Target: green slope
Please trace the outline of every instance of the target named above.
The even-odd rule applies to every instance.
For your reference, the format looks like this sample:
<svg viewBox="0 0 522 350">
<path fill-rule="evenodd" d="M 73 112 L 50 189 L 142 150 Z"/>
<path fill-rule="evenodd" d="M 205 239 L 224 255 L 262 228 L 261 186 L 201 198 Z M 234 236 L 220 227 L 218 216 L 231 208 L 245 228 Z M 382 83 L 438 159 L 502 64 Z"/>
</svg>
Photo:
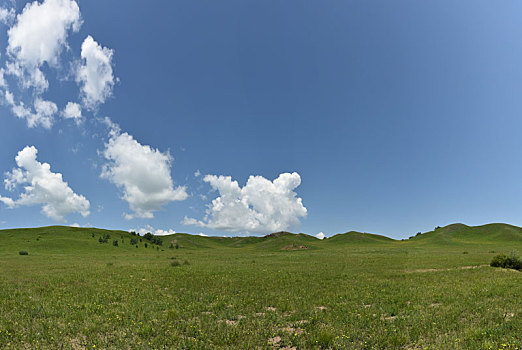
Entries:
<svg viewBox="0 0 522 350">
<path fill-rule="evenodd" d="M 490 244 L 506 242 L 522 242 L 522 228 L 507 224 L 496 223 L 477 226 L 469 226 L 462 224 L 454 224 L 439 228 L 412 238 L 408 241 L 422 244 L 456 245 L 463 244 Z"/>
<path fill-rule="evenodd" d="M 309 249 L 316 248 L 320 241 L 314 237 L 304 234 L 295 234 L 287 232 L 279 232 L 261 237 L 218 237 L 212 236 L 208 237 L 181 233 L 177 233 L 173 235 L 165 236 L 164 239 L 170 246 L 170 243 L 177 244 L 181 247 L 190 249 L 205 248 L 240 248 L 253 249 L 280 250 L 292 245 L 299 246 L 303 246 Z"/>
<path fill-rule="evenodd" d="M 279 232 L 261 237 L 209 237 L 180 233 L 162 237 L 163 244 L 159 249 L 167 250 L 171 244 L 184 249 L 237 249 L 271 251 L 328 249 L 336 247 L 357 247 L 383 245 L 427 246 L 431 245 L 442 246 L 460 246 L 474 244 L 488 245 L 503 244 L 522 244 L 522 228 L 506 224 L 496 223 L 473 227 L 462 224 L 452 224 L 420 235 L 405 241 L 397 241 L 387 237 L 379 235 L 352 231 L 336 235 L 322 241 L 312 236 L 301 233 Z M 42 254 L 58 254 L 70 252 L 98 253 L 102 254 L 131 251 L 137 254 L 136 245 L 130 245 L 131 234 L 125 231 L 96 229 L 97 228 L 79 228 L 63 226 L 52 226 L 48 227 L 0 230 L 0 253 L 17 253 L 21 250 Z M 104 234 L 110 234 L 109 242 L 105 244 L 100 244 L 97 239 Z M 138 239 L 138 248 L 144 248 L 146 240 L 139 241 L 140 237 L 133 237 Z M 111 249 L 113 240 L 118 240 L 118 250 Z"/>
<path fill-rule="evenodd" d="M 333 244 L 337 245 L 348 244 L 373 244 L 392 243 L 396 241 L 392 239 L 381 235 L 367 233 L 363 233 L 354 231 L 344 233 L 335 235 L 325 240 L 324 239 L 324 244 Z"/>
<path fill-rule="evenodd" d="M 48 226 L 50 227 L 13 229 L 0 230 L 0 254 L 18 254 L 20 250 L 28 251 L 30 255 L 51 255 L 56 256 L 73 253 L 76 254 L 113 254 L 133 252 L 137 250 L 135 246 L 130 244 L 131 235 L 129 232 L 116 230 L 108 230 L 93 228 L 80 228 L 64 226 Z M 111 235 L 107 243 L 100 244 L 98 239 L 105 234 Z M 118 247 L 113 246 L 113 240 L 118 240 Z M 139 247 L 144 247 L 144 242 L 138 242 Z"/>
</svg>

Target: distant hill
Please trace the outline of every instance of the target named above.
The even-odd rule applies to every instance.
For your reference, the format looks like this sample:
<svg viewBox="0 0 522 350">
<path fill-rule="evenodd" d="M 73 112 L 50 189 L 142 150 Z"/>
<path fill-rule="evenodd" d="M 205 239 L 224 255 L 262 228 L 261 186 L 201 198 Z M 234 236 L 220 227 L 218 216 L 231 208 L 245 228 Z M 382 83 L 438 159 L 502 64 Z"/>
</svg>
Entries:
<svg viewBox="0 0 522 350">
<path fill-rule="evenodd" d="M 171 246 L 186 249 L 239 249 L 269 251 L 289 251 L 340 248 L 344 246 L 362 247 L 366 245 L 395 245 L 418 246 L 437 245 L 441 246 L 479 244 L 486 245 L 510 243 L 522 243 L 522 228 L 506 224 L 495 223 L 479 226 L 469 226 L 462 224 L 453 224 L 424 233 L 406 240 L 395 240 L 381 235 L 351 231 L 320 240 L 313 236 L 302 233 L 297 234 L 283 231 L 273 233 L 260 237 L 256 236 L 224 237 L 191 235 L 186 233 L 178 233 L 162 237 L 163 245 L 154 249 L 167 249 Z M 120 248 L 135 251 L 136 247 L 130 244 L 132 238 L 138 239 L 138 247 L 144 247 L 147 241 L 141 237 L 132 236 L 129 232 L 116 230 L 106 230 L 94 228 L 80 228 L 64 226 L 51 226 L 47 227 L 0 230 L 0 251 L 14 251 L 27 249 L 50 254 L 73 250 L 77 252 L 83 251 L 87 253 L 91 252 L 95 247 L 97 251 L 103 252 L 117 240 Z M 99 244 L 98 238 L 107 234 L 111 235 L 108 244 Z"/>
<path fill-rule="evenodd" d="M 478 226 L 469 226 L 460 223 L 438 228 L 432 231 L 413 237 L 409 241 L 414 242 L 436 244 L 470 244 L 474 243 L 478 244 L 508 242 L 522 242 L 522 228 L 507 224 L 495 223 Z"/>
<path fill-rule="evenodd" d="M 396 241 L 390 238 L 380 235 L 367 233 L 363 233 L 354 231 L 344 233 L 335 235 L 324 241 L 330 244 L 368 244 L 391 243 Z"/>
<path fill-rule="evenodd" d="M 234 248 L 265 249 L 266 250 L 281 250 L 293 245 L 297 246 L 307 247 L 303 249 L 312 249 L 317 247 L 317 244 L 320 244 L 320 240 L 312 236 L 301 233 L 297 234 L 281 231 L 261 237 L 248 236 L 246 237 L 226 237 L 204 236 L 198 236 L 187 234 L 182 234 L 178 233 L 163 237 L 167 242 L 171 242 L 185 248 L 215 248 L 219 247 Z"/>
</svg>

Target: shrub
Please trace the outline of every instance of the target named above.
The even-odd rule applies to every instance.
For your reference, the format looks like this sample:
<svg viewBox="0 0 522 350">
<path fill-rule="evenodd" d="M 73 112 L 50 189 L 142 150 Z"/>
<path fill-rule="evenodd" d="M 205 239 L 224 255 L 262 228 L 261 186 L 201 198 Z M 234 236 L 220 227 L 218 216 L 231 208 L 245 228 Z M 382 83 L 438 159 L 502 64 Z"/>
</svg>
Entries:
<svg viewBox="0 0 522 350">
<path fill-rule="evenodd" d="M 495 267 L 499 267 L 512 269 L 521 270 L 522 268 L 522 260 L 517 256 L 515 252 L 512 252 L 510 256 L 508 256 L 504 254 L 500 254 L 494 257 L 491 262 L 489 266 Z"/>
<path fill-rule="evenodd" d="M 173 249 L 174 247 L 173 243 L 170 243 L 169 249 Z"/>
<path fill-rule="evenodd" d="M 92 238 L 96 237 L 95 236 L 95 233 L 94 232 L 91 234 Z"/>
<path fill-rule="evenodd" d="M 183 264 L 186 265 L 190 265 L 190 263 L 186 260 L 184 260 Z"/>
<path fill-rule="evenodd" d="M 135 231 L 131 231 L 130 233 L 132 236 L 136 236 L 136 232 Z"/>
<path fill-rule="evenodd" d="M 113 240 L 113 246 L 116 246 L 117 248 L 118 244 L 118 240 Z"/>
<path fill-rule="evenodd" d="M 104 235 L 99 238 L 99 242 L 102 243 L 107 243 L 110 238 L 110 234 L 106 233 Z"/>
<path fill-rule="evenodd" d="M 28 252 L 26 251 L 19 251 L 19 255 L 28 255 Z"/>
<path fill-rule="evenodd" d="M 154 236 L 149 232 L 148 232 L 142 237 L 145 239 L 149 241 L 151 241 L 151 240 Z"/>
<path fill-rule="evenodd" d="M 148 244 L 146 242 L 144 245 L 145 248 L 148 248 Z"/>
<path fill-rule="evenodd" d="M 139 241 L 135 238 L 131 238 L 130 243 L 132 245 L 136 245 L 138 242 Z"/>
<path fill-rule="evenodd" d="M 180 266 L 181 264 L 178 260 L 174 260 L 171 262 L 171 266 L 176 267 L 176 266 Z"/>
<path fill-rule="evenodd" d="M 151 243 L 161 246 L 163 242 L 161 238 L 159 237 L 154 236 L 150 239 Z"/>
</svg>

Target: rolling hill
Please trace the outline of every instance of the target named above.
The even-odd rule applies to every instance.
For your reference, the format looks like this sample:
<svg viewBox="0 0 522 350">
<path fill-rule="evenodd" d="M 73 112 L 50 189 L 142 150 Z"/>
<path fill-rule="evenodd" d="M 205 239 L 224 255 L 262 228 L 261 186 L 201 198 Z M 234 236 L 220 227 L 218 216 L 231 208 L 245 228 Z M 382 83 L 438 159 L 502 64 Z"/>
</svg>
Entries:
<svg viewBox="0 0 522 350">
<path fill-rule="evenodd" d="M 259 237 L 255 236 L 225 237 L 190 235 L 186 233 L 178 233 L 166 236 L 162 236 L 163 244 L 160 248 L 167 249 L 172 246 L 191 250 L 196 249 L 238 249 L 268 251 L 303 250 L 328 249 L 353 246 L 357 247 L 381 245 L 386 246 L 424 246 L 428 245 L 447 246 L 509 244 L 522 242 L 522 228 L 506 224 L 495 223 L 478 226 L 469 226 L 462 224 L 453 224 L 418 235 L 407 240 L 396 240 L 381 235 L 351 231 L 320 240 L 310 235 L 302 233 L 296 234 L 282 231 Z M 3 243 L 0 247 L 0 251 L 28 250 L 41 252 L 46 254 L 61 253 L 65 251 L 88 252 L 98 247 L 101 252 L 113 245 L 113 240 L 118 240 L 120 251 L 135 250 L 135 245 L 130 245 L 132 236 L 129 232 L 116 230 L 106 230 L 94 228 L 80 228 L 64 226 L 49 226 L 49 227 L 0 230 L 0 239 Z M 107 234 L 111 237 L 107 244 L 99 245 L 98 238 Z M 133 237 L 138 240 L 136 245 L 144 246 L 147 241 L 138 237 Z"/>
<path fill-rule="evenodd" d="M 522 242 L 522 228 L 507 224 L 495 223 L 478 226 L 468 226 L 460 223 L 441 227 L 429 232 L 421 234 L 410 239 L 410 242 L 424 243 L 445 245 L 458 244 L 480 244 L 497 243 Z"/>
</svg>

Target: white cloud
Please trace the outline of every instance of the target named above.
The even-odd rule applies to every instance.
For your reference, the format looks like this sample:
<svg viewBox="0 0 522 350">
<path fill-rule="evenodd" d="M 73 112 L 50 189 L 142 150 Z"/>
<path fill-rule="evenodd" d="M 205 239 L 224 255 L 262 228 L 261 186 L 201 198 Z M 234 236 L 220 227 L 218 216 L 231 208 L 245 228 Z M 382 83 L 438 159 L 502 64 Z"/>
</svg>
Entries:
<svg viewBox="0 0 522 350">
<path fill-rule="evenodd" d="M 250 176 L 245 186 L 241 188 L 238 183 L 229 176 L 206 175 L 203 180 L 210 184 L 214 190 L 219 191 L 219 196 L 208 205 L 207 213 L 203 221 L 185 217 L 183 223 L 189 225 L 196 225 L 221 230 L 236 232 L 242 231 L 249 232 L 265 233 L 286 230 L 299 224 L 302 217 L 306 217 L 307 210 L 302 203 L 302 199 L 297 197 L 294 191 L 301 183 L 301 179 L 298 173 L 282 173 L 273 182 L 261 176 Z"/>
<path fill-rule="evenodd" d="M 0 22 L 5 24 L 9 25 L 14 21 L 15 17 L 15 12 L 14 8 L 0 8 Z"/>
<path fill-rule="evenodd" d="M 10 198 L 0 197 L 0 200 L 10 208 L 25 205 L 37 205 L 41 204 L 44 215 L 58 221 L 65 221 L 65 216 L 72 213 L 79 213 L 84 217 L 89 216 L 89 211 L 90 203 L 84 196 L 76 194 L 63 179 L 61 173 L 52 173 L 49 163 L 41 163 L 37 161 L 37 154 L 38 150 L 33 146 L 28 146 L 19 152 L 15 159 L 18 167 L 7 173 L 4 181 L 6 189 L 13 190 L 19 185 L 24 185 L 24 191 L 16 201 Z"/>
<path fill-rule="evenodd" d="M 177 232 L 171 229 L 167 230 L 165 230 L 159 229 L 154 231 L 154 235 L 160 236 L 165 235 L 171 235 L 176 233 Z"/>
<path fill-rule="evenodd" d="M 77 228 L 81 227 L 79 224 L 75 222 L 76 223 L 71 224 L 70 227 L 73 227 Z"/>
<path fill-rule="evenodd" d="M 325 238 L 326 237 L 324 233 L 323 232 L 319 232 L 319 233 L 315 235 L 315 237 L 321 240 Z"/>
<path fill-rule="evenodd" d="M 185 186 L 174 187 L 170 171 L 172 158 L 168 152 L 163 153 L 147 145 L 143 145 L 138 142 L 130 135 L 126 133 L 120 133 L 118 128 L 112 128 L 109 140 L 105 147 L 104 156 L 108 161 L 103 167 L 101 177 L 109 180 L 123 190 L 123 199 L 128 202 L 133 213 L 125 216 L 128 220 L 135 217 L 144 218 L 153 218 L 153 213 L 169 202 L 184 200 L 188 197 Z"/>
<path fill-rule="evenodd" d="M 8 30 L 8 42 L 7 51 L 11 61 L 7 68 L 7 72 L 18 77 L 24 87 L 33 87 L 40 92 L 47 89 L 48 83 L 40 69 L 44 63 L 56 67 L 59 63 L 59 57 L 64 47 L 68 47 L 66 41 L 69 30 L 78 31 L 82 23 L 79 8 L 76 2 L 71 0 L 45 0 L 41 3 L 35 1 L 26 5 L 21 13 L 16 18 L 16 23 Z"/>
<path fill-rule="evenodd" d="M 199 233 L 198 235 L 203 237 L 207 237 L 209 236 L 203 233 Z"/>
<path fill-rule="evenodd" d="M 149 225 L 145 225 L 147 226 L 137 229 L 130 230 L 128 231 L 133 231 L 138 233 L 142 236 L 149 232 L 154 235 L 159 236 L 167 235 L 171 235 L 176 233 L 176 231 L 172 229 L 165 230 L 161 229 L 155 229 L 153 226 Z"/>
<path fill-rule="evenodd" d="M 62 113 L 63 118 L 68 119 L 73 119 L 78 124 L 82 121 L 83 117 L 82 116 L 81 106 L 77 103 L 72 102 L 68 102 L 65 108 Z"/>
<path fill-rule="evenodd" d="M 199 169 L 195 171 L 194 176 L 195 177 L 197 177 L 201 176 L 201 173 Z"/>
<path fill-rule="evenodd" d="M 15 103 L 14 96 L 8 89 L 3 92 L 5 102 L 10 106 L 12 111 L 18 118 L 26 120 L 28 127 L 32 128 L 40 125 L 41 126 L 47 129 L 51 128 L 53 121 L 53 116 L 59 110 L 54 102 L 44 100 L 38 97 L 34 100 L 34 111 L 30 108 L 25 106 L 24 102 Z"/>
<path fill-rule="evenodd" d="M 107 98 L 111 96 L 115 80 L 112 69 L 112 62 L 113 51 L 105 47 L 101 47 L 90 35 L 84 41 L 82 45 L 81 52 L 82 63 L 78 68 L 76 80 L 81 86 L 81 96 L 85 107 L 90 110 L 95 109 L 99 104 L 104 102 Z"/>
</svg>

